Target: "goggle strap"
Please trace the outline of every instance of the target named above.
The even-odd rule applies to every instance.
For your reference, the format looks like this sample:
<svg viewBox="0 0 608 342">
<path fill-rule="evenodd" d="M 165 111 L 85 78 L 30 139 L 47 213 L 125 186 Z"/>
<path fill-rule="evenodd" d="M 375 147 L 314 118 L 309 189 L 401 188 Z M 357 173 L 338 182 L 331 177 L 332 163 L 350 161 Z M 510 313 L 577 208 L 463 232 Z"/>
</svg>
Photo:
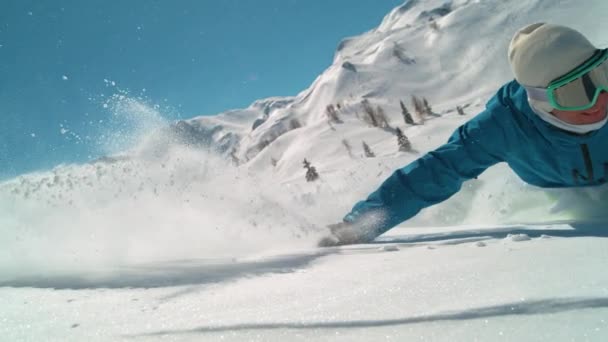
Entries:
<svg viewBox="0 0 608 342">
<path fill-rule="evenodd" d="M 549 85 L 557 83 L 564 81 L 568 82 L 579 77 L 584 73 L 590 72 L 592 66 L 594 67 L 600 64 L 599 61 L 605 61 L 608 57 L 608 49 L 597 49 L 593 55 L 585 62 L 581 65 L 577 67 L 570 72 L 552 81 Z M 574 77 L 571 75 L 576 75 Z"/>
</svg>

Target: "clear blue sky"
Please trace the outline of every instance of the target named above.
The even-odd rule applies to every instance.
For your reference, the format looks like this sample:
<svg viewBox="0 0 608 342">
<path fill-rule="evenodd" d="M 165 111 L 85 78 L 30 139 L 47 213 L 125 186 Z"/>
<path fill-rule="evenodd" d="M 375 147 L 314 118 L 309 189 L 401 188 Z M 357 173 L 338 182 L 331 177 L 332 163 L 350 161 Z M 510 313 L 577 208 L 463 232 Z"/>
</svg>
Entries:
<svg viewBox="0 0 608 342">
<path fill-rule="evenodd" d="M 98 157 L 100 153 L 95 141 L 101 131 L 109 129 L 108 110 L 103 108 L 101 99 L 117 91 L 103 80 L 110 80 L 133 96 L 144 96 L 148 103 L 160 105 L 164 116 L 171 119 L 214 114 L 230 109 L 246 107 L 258 98 L 295 95 L 307 87 L 332 61 L 335 49 L 341 39 L 362 33 L 377 26 L 389 11 L 404 0 L 127 0 L 0 0 L 0 179 L 33 170 L 48 168 L 63 162 L 76 162 Z M 74 132 L 82 139 L 61 132 L 62 127 Z"/>
</svg>

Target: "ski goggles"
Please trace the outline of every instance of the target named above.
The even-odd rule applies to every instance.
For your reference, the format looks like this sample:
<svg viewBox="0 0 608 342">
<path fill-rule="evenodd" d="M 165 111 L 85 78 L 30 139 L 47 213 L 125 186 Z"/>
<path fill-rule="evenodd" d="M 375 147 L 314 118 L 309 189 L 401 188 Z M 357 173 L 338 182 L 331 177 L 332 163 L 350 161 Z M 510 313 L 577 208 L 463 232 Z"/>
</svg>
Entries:
<svg viewBox="0 0 608 342">
<path fill-rule="evenodd" d="M 594 55 L 581 65 L 565 75 L 551 82 L 547 88 L 526 87 L 529 98 L 549 103 L 553 108 L 565 111 L 576 111 L 589 109 L 595 105 L 599 96 L 602 91 L 608 91 L 608 49 L 598 50 Z"/>
</svg>

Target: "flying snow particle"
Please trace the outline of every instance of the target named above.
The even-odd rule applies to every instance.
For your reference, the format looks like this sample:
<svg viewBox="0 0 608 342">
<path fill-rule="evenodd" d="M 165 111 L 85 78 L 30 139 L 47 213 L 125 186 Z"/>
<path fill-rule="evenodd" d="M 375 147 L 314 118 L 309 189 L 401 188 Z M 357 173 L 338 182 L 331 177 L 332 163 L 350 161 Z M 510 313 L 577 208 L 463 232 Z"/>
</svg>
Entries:
<svg viewBox="0 0 608 342">
<path fill-rule="evenodd" d="M 60 131 L 61 134 L 64 135 L 69 132 L 69 130 L 65 128 L 61 128 Z"/>
<path fill-rule="evenodd" d="M 36 137 L 36 134 L 35 133 L 31 133 L 31 137 L 34 138 Z"/>
<path fill-rule="evenodd" d="M 64 81 L 69 79 L 68 78 L 66 75 L 65 75 L 63 75 L 62 78 Z"/>
</svg>

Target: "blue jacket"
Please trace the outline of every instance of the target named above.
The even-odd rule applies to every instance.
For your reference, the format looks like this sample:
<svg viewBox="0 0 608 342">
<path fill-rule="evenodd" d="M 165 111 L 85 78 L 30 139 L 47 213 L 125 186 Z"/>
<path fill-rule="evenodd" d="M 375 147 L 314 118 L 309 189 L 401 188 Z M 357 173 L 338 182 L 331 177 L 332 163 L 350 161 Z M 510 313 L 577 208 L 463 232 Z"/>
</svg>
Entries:
<svg viewBox="0 0 608 342">
<path fill-rule="evenodd" d="M 500 162 L 506 162 L 521 179 L 530 184 L 541 187 L 566 187 L 598 185 L 607 182 L 608 172 L 608 126 L 584 135 L 577 135 L 562 130 L 542 120 L 529 106 L 525 89 L 513 80 L 503 86 L 487 104 L 484 111 L 457 129 L 445 144 L 396 171 L 374 192 L 365 200 L 357 203 L 349 214 L 344 217 L 345 222 L 356 223 L 374 215 L 381 219 L 372 220 L 373 224 L 367 224 L 368 238 L 372 239 L 417 214 L 421 209 L 444 201 L 460 190 L 462 183 L 478 176 L 489 167 Z"/>
</svg>

